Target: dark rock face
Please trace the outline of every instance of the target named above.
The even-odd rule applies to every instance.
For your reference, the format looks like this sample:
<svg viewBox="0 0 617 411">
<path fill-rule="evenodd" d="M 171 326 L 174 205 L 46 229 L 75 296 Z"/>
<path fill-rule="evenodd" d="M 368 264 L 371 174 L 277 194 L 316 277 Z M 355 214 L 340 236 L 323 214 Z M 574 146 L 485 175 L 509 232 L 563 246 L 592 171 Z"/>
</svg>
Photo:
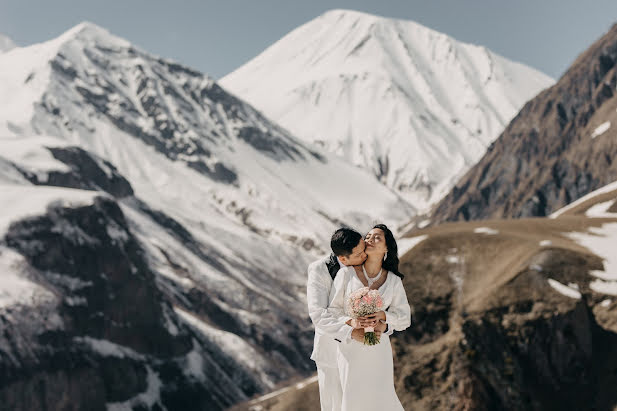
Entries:
<svg viewBox="0 0 617 411">
<path fill-rule="evenodd" d="M 617 24 L 578 58 L 557 84 L 541 93 L 526 104 L 501 135 L 489 148 L 484 156 L 457 184 L 433 211 L 432 222 L 538 216 L 545 216 L 588 193 L 617 179 L 617 143 L 614 126 L 601 136 L 591 138 L 595 128 L 605 121 L 617 123 L 615 90 L 617 86 Z"/>
<path fill-rule="evenodd" d="M 40 180 L 37 174 L 23 170 L 16 166 L 15 167 L 20 173 L 32 183 L 36 185 L 45 185 L 90 190 L 101 190 L 106 192 L 117 198 L 127 197 L 133 195 L 133 190 L 130 184 L 117 170 L 111 163 L 92 154 L 78 147 L 49 147 L 48 149 L 56 159 L 62 162 L 72 169 L 68 172 L 52 171 L 48 172 L 46 181 Z"/>
<path fill-rule="evenodd" d="M 2 243 L 24 255 L 31 268 L 32 279 L 57 295 L 57 303 L 30 307 L 12 307 L 0 310 L 0 399 L 1 409 L 22 410 L 44 409 L 103 410 L 106 403 L 127 401 L 136 409 L 222 409 L 254 392 L 258 388 L 245 383 L 246 392 L 237 388 L 228 371 L 216 356 L 216 348 L 194 333 L 178 320 L 170 304 L 156 286 L 154 275 L 146 263 L 142 250 L 130 231 L 118 205 L 109 199 L 97 198 L 93 205 L 76 208 L 49 207 L 47 215 L 20 221 L 11 225 Z M 154 400 L 150 403 L 138 394 L 154 389 Z M 44 318 L 60 318 L 61 326 L 46 327 L 49 321 Z M 189 367 L 202 375 L 201 379 L 186 372 Z M 42 325 L 28 326 L 26 318 L 31 318 Z"/>
<path fill-rule="evenodd" d="M 27 257 L 33 267 L 43 272 L 52 271 L 70 277 L 88 285 L 71 293 L 72 297 L 85 299 L 86 305 L 65 305 L 64 310 L 70 318 L 76 334 L 109 340 L 141 352 L 165 357 L 180 354 L 191 346 L 187 343 L 178 346 L 180 339 L 171 339 L 169 333 L 161 324 L 162 310 L 152 274 L 141 258 L 141 250 L 129 233 L 122 212 L 115 203 L 100 199 L 95 206 L 97 212 L 93 213 L 90 208 L 66 209 L 51 208 L 47 217 L 15 223 L 6 237 L 6 244 Z M 138 303 L 124 306 L 115 301 L 131 301 L 132 298 Z M 129 323 L 132 333 L 126 333 Z"/>
<path fill-rule="evenodd" d="M 612 410 L 617 401 L 617 392 L 605 388 L 617 382 L 617 356 L 610 352 L 610 347 L 617 343 L 617 334 L 599 327 L 595 322 L 593 315 L 585 303 L 581 302 L 568 312 L 548 318 L 539 317 L 513 327 L 504 327 L 500 322 L 504 317 L 497 312 L 488 314 L 482 318 L 468 319 L 463 325 L 464 340 L 459 345 L 459 357 L 468 370 L 465 377 L 469 379 L 472 403 L 485 409 L 525 409 L 544 410 L 585 409 Z M 525 315 L 513 311 L 508 314 Z"/>
<path fill-rule="evenodd" d="M 284 153 L 285 156 L 289 158 L 303 158 L 303 157 L 299 150 L 292 145 L 280 140 L 273 140 L 264 131 L 252 126 L 241 128 L 238 132 L 238 138 L 246 142 L 256 149 L 263 152 L 268 153 L 275 156 L 280 153 Z"/>
</svg>

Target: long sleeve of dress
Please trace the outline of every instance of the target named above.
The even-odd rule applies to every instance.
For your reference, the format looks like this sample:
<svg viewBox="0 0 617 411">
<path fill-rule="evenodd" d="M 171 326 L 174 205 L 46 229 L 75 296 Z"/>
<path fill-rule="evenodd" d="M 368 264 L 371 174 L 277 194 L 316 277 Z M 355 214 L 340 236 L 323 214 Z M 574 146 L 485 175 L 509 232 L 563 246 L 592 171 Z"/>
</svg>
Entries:
<svg viewBox="0 0 617 411">
<path fill-rule="evenodd" d="M 407 328 L 411 325 L 411 310 L 404 287 L 400 278 L 396 276 L 396 282 L 394 283 L 393 296 L 392 302 L 386 312 L 386 322 L 388 325 L 389 331 L 391 330 L 401 331 Z"/>
<path fill-rule="evenodd" d="M 331 278 L 324 263 L 319 262 L 310 265 L 308 270 L 307 297 L 309 315 L 315 327 L 316 331 L 323 335 L 329 336 L 340 341 L 347 341 L 351 334 L 352 328 L 346 324 L 344 319 L 328 311 L 330 299 L 330 292 L 333 286 Z"/>
</svg>

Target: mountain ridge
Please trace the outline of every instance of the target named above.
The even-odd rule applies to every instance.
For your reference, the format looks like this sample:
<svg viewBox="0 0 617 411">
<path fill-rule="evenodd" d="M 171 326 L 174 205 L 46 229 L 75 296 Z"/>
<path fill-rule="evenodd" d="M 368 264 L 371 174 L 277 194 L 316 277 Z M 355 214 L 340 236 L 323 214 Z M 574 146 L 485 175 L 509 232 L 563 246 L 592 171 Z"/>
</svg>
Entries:
<svg viewBox="0 0 617 411">
<path fill-rule="evenodd" d="M 389 19 L 364 13 L 335 10 L 326 13 L 290 32 L 254 58 L 220 80 L 223 87 L 242 97 L 305 141 L 316 144 L 354 164 L 368 168 L 382 182 L 399 192 L 419 209 L 437 200 L 462 172 L 471 166 L 525 101 L 552 81 L 547 76 L 490 52 L 484 47 L 461 43 L 445 35 L 410 21 Z"/>
</svg>

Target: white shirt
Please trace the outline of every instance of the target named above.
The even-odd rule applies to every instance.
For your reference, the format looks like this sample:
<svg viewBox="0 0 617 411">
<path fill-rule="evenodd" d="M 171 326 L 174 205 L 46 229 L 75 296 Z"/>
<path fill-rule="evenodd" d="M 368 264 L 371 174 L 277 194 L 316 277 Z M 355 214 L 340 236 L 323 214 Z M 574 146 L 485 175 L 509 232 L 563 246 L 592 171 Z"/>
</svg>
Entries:
<svg viewBox="0 0 617 411">
<path fill-rule="evenodd" d="M 336 294 L 331 292 L 333 281 L 327 268 L 326 263 L 329 257 L 326 257 L 311 263 L 308 268 L 307 293 L 307 299 L 309 315 L 315 327 L 315 337 L 313 351 L 311 355 L 311 359 L 321 366 L 328 367 L 337 367 L 337 344 L 350 342 L 353 328 L 345 323 L 349 317 L 343 318 L 335 315 L 328 311 L 331 299 Z M 346 267 L 339 262 L 340 266 Z"/>
</svg>

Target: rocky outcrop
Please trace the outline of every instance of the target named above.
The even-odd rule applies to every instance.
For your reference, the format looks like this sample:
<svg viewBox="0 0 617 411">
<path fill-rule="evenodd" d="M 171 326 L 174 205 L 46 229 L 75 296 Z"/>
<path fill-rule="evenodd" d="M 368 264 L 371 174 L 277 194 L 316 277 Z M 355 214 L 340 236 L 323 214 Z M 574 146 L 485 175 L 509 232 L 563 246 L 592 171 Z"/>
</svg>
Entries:
<svg viewBox="0 0 617 411">
<path fill-rule="evenodd" d="M 545 216 L 588 193 L 617 179 L 617 145 L 615 137 L 617 121 L 617 99 L 615 91 L 617 84 L 617 25 L 614 25 L 608 32 L 581 55 L 557 83 L 527 103 L 499 137 L 489 148 L 484 156 L 456 185 L 432 212 L 432 224 L 446 221 L 539 216 Z M 610 127 L 603 131 L 602 125 Z"/>
<path fill-rule="evenodd" d="M 53 157 L 68 166 L 69 171 L 50 170 L 43 174 L 43 179 L 40 174 L 23 168 L 18 165 L 14 166 L 27 180 L 36 185 L 45 185 L 90 190 L 100 190 L 108 193 L 117 198 L 132 196 L 134 192 L 130 184 L 118 171 L 112 164 L 81 148 L 68 146 L 69 147 L 46 147 Z"/>
<path fill-rule="evenodd" d="M 114 201 L 99 196 L 92 205 L 76 208 L 50 207 L 46 215 L 13 223 L 2 242 L 3 250 L 13 249 L 26 258 L 30 280 L 50 291 L 55 298 L 29 305 L 0 307 L 1 328 L 0 345 L 0 408 L 16 410 L 50 409 L 103 410 L 108 403 L 124 403 L 137 409 L 221 409 L 259 389 L 255 383 L 238 388 L 230 373 L 216 356 L 217 348 L 180 321 L 169 302 L 156 286 L 155 275 L 148 266 L 142 249 L 132 234 L 121 210 Z"/>
</svg>

